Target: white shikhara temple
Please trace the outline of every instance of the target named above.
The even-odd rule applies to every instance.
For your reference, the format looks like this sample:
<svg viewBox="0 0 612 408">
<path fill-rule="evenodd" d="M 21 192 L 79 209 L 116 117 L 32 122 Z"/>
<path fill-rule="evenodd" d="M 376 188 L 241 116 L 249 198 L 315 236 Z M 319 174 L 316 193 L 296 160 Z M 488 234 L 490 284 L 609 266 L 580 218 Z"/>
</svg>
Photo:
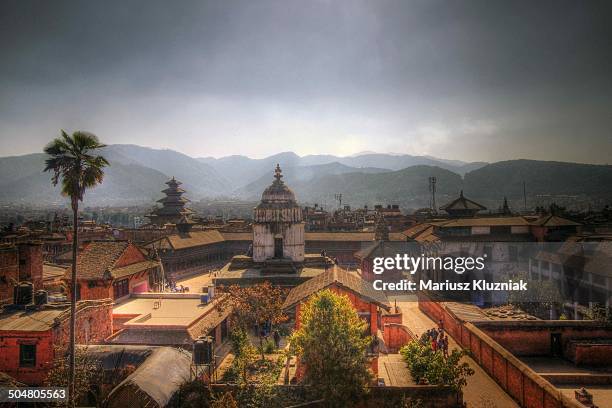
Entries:
<svg viewBox="0 0 612 408">
<path fill-rule="evenodd" d="M 302 212 L 293 192 L 282 180 L 281 167 L 277 163 L 273 183 L 264 190 L 261 201 L 254 210 L 253 239 L 253 262 L 261 262 L 274 258 L 288 258 L 295 262 L 304 262 L 304 223 L 302 219 Z"/>
<path fill-rule="evenodd" d="M 265 281 L 284 286 L 295 286 L 336 266 L 328 257 L 318 254 L 305 254 L 305 243 L 304 224 L 301 209 L 292 190 L 284 183 L 281 168 L 277 163 L 272 184 L 263 191 L 261 201 L 254 209 L 254 215 L 252 250 L 249 254 L 235 256 L 219 271 L 214 279 L 216 285 L 250 285 Z"/>
</svg>

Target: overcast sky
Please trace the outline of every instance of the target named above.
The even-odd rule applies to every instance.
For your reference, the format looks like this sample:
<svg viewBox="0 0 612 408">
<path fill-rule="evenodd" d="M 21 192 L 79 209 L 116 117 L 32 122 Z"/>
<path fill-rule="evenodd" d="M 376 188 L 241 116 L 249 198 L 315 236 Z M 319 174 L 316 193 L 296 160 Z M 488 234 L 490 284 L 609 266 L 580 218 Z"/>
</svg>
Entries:
<svg viewBox="0 0 612 408">
<path fill-rule="evenodd" d="M 612 2 L 606 1 L 362 1 L 125 1 L 1 1 L 0 8 L 0 156 L 38 152 L 62 128 L 91 130 L 107 143 L 129 143 L 177 150 L 195 157 L 240 154 L 257 157 L 285 151 L 307 154 L 325 153 L 348 155 L 363 151 L 423 154 L 468 161 L 528 158 L 612 164 Z"/>
</svg>

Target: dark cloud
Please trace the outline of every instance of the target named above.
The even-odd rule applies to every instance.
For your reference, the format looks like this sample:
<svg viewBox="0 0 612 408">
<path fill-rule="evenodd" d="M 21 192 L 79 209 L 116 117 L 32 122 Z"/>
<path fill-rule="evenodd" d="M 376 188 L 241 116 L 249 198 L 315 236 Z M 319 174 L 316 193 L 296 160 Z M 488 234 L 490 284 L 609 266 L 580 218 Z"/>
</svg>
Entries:
<svg viewBox="0 0 612 408">
<path fill-rule="evenodd" d="M 612 32 L 610 2 L 589 1 L 513 2 L 503 1 L 426 1 L 263 1 L 183 2 L 147 1 L 88 2 L 5 1 L 0 4 L 0 136 L 3 155 L 36 151 L 61 128 L 89 128 L 110 143 L 122 142 L 174 148 L 193 155 L 244 154 L 258 156 L 283 151 L 348 154 L 363 150 L 406 152 L 469 160 L 496 160 L 521 157 L 606 163 L 612 150 Z"/>
</svg>

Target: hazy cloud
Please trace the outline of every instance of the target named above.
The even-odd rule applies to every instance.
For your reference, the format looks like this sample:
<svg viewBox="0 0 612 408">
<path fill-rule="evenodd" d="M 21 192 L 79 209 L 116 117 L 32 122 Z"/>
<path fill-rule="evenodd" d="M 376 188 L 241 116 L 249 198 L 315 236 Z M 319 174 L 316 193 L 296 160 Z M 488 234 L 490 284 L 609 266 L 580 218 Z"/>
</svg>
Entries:
<svg viewBox="0 0 612 408">
<path fill-rule="evenodd" d="M 242 154 L 258 157 L 290 149 L 302 154 L 319 153 L 351 154 L 363 150 L 402 152 L 468 160 L 499 160 L 519 157 L 607 163 L 612 152 L 612 15 L 610 1 L 546 1 L 530 2 L 486 1 L 183 1 L 179 2 L 143 1 L 87 2 L 13 0 L 0 3 L 0 136 L 2 156 L 37 151 L 61 129 L 90 129 L 108 143 L 131 143 L 176 149 L 194 156 Z"/>
</svg>

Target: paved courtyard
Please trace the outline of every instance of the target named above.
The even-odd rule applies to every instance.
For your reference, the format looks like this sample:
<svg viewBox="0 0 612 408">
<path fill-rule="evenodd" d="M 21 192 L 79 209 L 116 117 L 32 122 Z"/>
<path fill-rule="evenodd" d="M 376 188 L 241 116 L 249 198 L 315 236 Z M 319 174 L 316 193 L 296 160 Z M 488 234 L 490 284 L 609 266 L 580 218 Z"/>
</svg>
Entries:
<svg viewBox="0 0 612 408">
<path fill-rule="evenodd" d="M 466 387 L 464 389 L 464 400 L 469 407 L 495 407 L 499 408 L 514 407 L 518 407 L 518 405 L 485 371 L 472 359 L 466 356 L 465 360 L 476 373 L 468 378 Z M 419 310 L 417 301 L 415 296 L 408 295 L 403 296 L 389 297 L 391 303 L 396 300 L 403 313 L 403 324 L 408 327 L 418 336 L 427 330 L 437 326 L 435 322 Z M 459 349 L 458 344 L 449 336 L 450 341 L 449 346 L 450 349 Z"/>
<path fill-rule="evenodd" d="M 407 386 L 414 385 L 414 382 L 410 374 L 406 364 L 402 359 L 401 354 L 389 354 L 385 355 L 381 355 L 378 361 L 379 373 L 379 377 L 384 379 L 386 386 Z"/>
<path fill-rule="evenodd" d="M 212 282 L 213 272 L 203 272 L 203 273 L 182 278 L 176 281 L 177 286 L 183 285 L 185 287 L 189 288 L 190 293 L 203 293 L 203 288 L 208 286 Z"/>
</svg>

